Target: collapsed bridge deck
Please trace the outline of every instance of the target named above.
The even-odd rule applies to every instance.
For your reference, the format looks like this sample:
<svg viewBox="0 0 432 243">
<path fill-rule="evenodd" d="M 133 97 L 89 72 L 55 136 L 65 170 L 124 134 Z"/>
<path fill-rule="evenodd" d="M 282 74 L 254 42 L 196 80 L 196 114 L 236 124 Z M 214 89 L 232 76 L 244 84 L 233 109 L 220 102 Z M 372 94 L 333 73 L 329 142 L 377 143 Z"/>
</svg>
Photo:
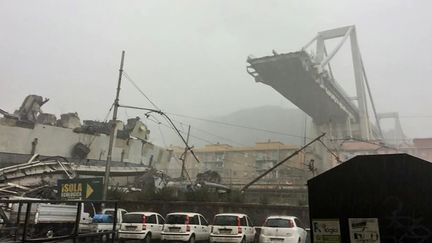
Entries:
<svg viewBox="0 0 432 243">
<path fill-rule="evenodd" d="M 273 56 L 269 56 L 258 58 L 250 58 L 247 60 L 250 65 L 247 72 L 254 77 L 256 81 L 266 84 L 272 87 L 285 97 L 304 111 L 313 118 L 316 124 L 321 124 L 331 122 L 346 122 L 348 118 L 357 120 L 359 116 L 358 109 L 348 97 L 342 89 L 327 72 L 326 70 L 319 70 L 313 62 L 310 56 L 305 51 L 301 51 L 285 54 L 276 54 Z"/>
</svg>

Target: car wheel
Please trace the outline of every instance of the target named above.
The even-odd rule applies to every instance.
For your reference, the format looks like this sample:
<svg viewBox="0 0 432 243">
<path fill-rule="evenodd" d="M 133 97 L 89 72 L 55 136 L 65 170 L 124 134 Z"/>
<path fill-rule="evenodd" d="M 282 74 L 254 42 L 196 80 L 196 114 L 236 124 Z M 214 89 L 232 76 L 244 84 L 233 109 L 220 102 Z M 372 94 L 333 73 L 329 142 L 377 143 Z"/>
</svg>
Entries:
<svg viewBox="0 0 432 243">
<path fill-rule="evenodd" d="M 192 235 L 189 240 L 189 243 L 195 243 L 195 237 L 196 236 Z"/>
<path fill-rule="evenodd" d="M 151 243 L 152 239 L 151 241 L 151 235 L 149 232 L 145 237 L 143 241 L 145 243 Z"/>
<path fill-rule="evenodd" d="M 46 233 L 46 238 L 53 238 L 54 236 L 54 230 L 53 229 L 49 229 Z"/>
<path fill-rule="evenodd" d="M 109 238 L 108 234 L 103 234 L 100 239 L 102 243 L 103 242 L 109 242 L 110 236 Z"/>
</svg>

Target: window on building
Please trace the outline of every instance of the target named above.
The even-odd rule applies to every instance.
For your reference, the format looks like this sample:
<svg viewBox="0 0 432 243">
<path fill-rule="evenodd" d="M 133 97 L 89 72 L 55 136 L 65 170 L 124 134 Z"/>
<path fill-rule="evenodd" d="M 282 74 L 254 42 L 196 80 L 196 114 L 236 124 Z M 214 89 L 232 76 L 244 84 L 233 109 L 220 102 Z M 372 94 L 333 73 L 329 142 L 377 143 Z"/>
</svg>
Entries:
<svg viewBox="0 0 432 243">
<path fill-rule="evenodd" d="M 216 152 L 215 155 L 216 161 L 223 161 L 225 157 L 225 153 L 223 152 Z"/>
</svg>

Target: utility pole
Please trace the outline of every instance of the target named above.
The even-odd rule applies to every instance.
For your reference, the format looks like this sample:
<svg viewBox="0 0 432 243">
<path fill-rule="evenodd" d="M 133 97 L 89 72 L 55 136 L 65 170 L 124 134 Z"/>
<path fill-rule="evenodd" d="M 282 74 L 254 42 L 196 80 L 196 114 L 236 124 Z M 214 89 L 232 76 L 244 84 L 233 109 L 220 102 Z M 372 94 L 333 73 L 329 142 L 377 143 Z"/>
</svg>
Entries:
<svg viewBox="0 0 432 243">
<path fill-rule="evenodd" d="M 107 198 L 108 187 L 110 174 L 110 170 L 112 158 L 112 153 L 114 142 L 116 136 L 117 130 L 117 113 L 119 105 L 119 97 L 121 85 L 124 61 L 125 51 L 123 50 L 122 52 L 119 73 L 118 84 L 116 93 L 116 97 L 114 102 L 113 117 L 111 123 L 111 129 L 110 136 L 109 145 L 106 164 L 104 181 L 103 200 L 106 200 Z"/>
<path fill-rule="evenodd" d="M 186 141 L 186 145 L 182 160 L 181 176 L 179 177 L 184 178 L 185 164 L 187 155 L 189 148 L 188 149 L 189 145 L 188 146 L 189 142 L 189 139 L 191 126 L 189 124 L 188 129 L 188 131 Z"/>
<path fill-rule="evenodd" d="M 322 134 L 303 146 L 281 161 L 254 179 L 243 187 L 240 191 L 243 192 L 246 190 L 253 184 L 272 171 L 287 161 L 312 144 L 317 141 L 320 141 L 321 138 L 325 136 L 325 133 Z"/>
</svg>

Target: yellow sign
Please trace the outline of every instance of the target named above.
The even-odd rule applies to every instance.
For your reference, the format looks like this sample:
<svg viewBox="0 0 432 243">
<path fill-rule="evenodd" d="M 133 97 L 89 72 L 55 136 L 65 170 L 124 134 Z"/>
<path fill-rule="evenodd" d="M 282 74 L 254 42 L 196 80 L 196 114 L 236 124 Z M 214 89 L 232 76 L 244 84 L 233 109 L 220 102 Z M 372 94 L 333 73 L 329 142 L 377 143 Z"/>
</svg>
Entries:
<svg viewBox="0 0 432 243">
<path fill-rule="evenodd" d="M 63 184 L 61 188 L 61 196 L 64 198 L 80 198 L 82 194 L 82 184 L 80 183 L 66 183 L 68 184 Z"/>
<path fill-rule="evenodd" d="M 103 182 L 103 178 L 79 178 L 77 179 L 66 179 L 58 180 L 58 186 L 59 198 L 63 200 L 102 200 Z"/>
<path fill-rule="evenodd" d="M 94 191 L 92 187 L 90 186 L 92 185 L 87 184 L 86 194 L 86 198 L 89 198 L 92 194 Z"/>
</svg>

